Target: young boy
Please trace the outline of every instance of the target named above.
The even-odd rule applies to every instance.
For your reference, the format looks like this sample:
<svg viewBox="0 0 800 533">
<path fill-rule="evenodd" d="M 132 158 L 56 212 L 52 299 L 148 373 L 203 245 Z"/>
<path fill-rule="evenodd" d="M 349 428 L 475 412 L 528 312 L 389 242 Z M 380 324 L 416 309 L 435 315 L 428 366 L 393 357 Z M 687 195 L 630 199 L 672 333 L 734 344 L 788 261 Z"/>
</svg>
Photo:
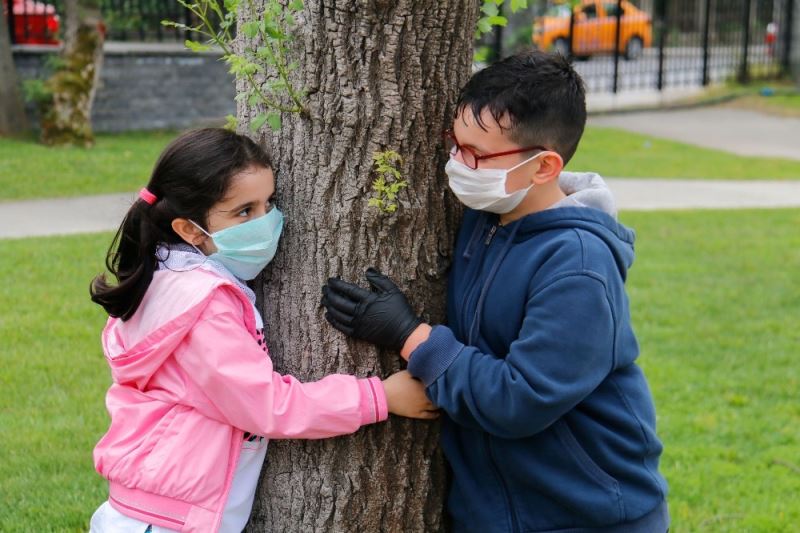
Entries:
<svg viewBox="0 0 800 533">
<path fill-rule="evenodd" d="M 575 152 L 586 122 L 585 97 L 582 81 L 566 60 L 556 55 L 535 52 L 505 59 L 475 74 L 461 91 L 451 133 L 451 158 L 445 169 L 453 192 L 468 207 L 457 240 L 448 289 L 447 325 L 424 325 L 393 282 L 373 269 L 366 271 L 372 291 L 332 278 L 322 290 L 327 319 L 343 332 L 401 352 L 412 374 L 423 381 L 430 399 L 445 412 L 441 443 L 453 472 L 448 504 L 456 531 L 665 533 L 669 526 L 665 481 L 657 469 L 662 446 L 655 432 L 655 411 L 644 375 L 635 363 L 639 350 L 632 328 L 624 281 L 633 260 L 634 233 L 616 222 L 612 200 L 596 175 L 562 174 L 562 168 Z M 562 188 L 577 182 L 580 191 L 566 196 Z"/>
</svg>

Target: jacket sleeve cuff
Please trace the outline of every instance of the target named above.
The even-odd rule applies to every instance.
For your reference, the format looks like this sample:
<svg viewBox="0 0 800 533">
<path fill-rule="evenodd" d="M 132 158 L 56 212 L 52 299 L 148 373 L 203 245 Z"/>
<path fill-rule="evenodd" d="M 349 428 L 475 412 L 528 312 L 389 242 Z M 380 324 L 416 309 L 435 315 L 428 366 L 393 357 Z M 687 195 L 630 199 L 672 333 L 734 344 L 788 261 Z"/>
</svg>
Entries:
<svg viewBox="0 0 800 533">
<path fill-rule="evenodd" d="M 432 330 L 428 339 L 422 343 L 414 350 L 409 358 L 408 371 L 415 377 L 421 380 L 427 387 L 434 383 L 449 367 L 465 347 L 455 337 L 450 329 L 444 326 L 436 325 Z"/>
<path fill-rule="evenodd" d="M 383 421 L 388 418 L 388 407 L 385 393 L 381 379 L 377 377 L 372 377 L 365 379 L 359 379 L 358 382 L 360 390 L 360 403 L 361 425 L 367 425 Z"/>
</svg>

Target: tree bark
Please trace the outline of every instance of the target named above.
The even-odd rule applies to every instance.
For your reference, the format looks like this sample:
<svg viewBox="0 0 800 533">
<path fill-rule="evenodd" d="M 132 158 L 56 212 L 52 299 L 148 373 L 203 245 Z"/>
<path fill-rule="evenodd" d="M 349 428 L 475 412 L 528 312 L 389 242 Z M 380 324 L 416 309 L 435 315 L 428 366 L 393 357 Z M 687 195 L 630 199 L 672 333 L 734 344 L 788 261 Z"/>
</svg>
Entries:
<svg viewBox="0 0 800 533">
<path fill-rule="evenodd" d="M 62 54 L 62 65 L 45 84 L 52 97 L 41 105 L 40 110 L 42 117 L 42 141 L 46 144 L 54 145 L 69 144 L 92 146 L 94 139 L 91 123 L 91 112 L 102 66 L 104 35 L 104 31 L 100 9 L 95 0 L 65 0 L 65 21 L 64 48 Z"/>
<path fill-rule="evenodd" d="M 277 132 L 261 129 L 260 140 L 274 156 L 279 205 L 288 218 L 277 257 L 257 285 L 271 355 L 278 370 L 308 381 L 336 372 L 385 377 L 400 368 L 398 353 L 380 352 L 365 344 L 347 340 L 326 323 L 319 305 L 321 284 L 330 276 L 363 281 L 364 268 L 373 264 L 399 283 L 423 317 L 437 323 L 444 319 L 446 275 L 460 209 L 448 190 L 442 167 L 446 161 L 441 132 L 450 125 L 457 91 L 470 76 L 473 34 L 478 14 L 478 1 L 458 0 L 416 1 L 412 0 L 308 1 L 295 29 L 296 82 L 307 91 L 307 115 L 283 115 L 283 127 Z M 444 530 L 445 467 L 438 446 L 438 424 L 391 417 L 389 422 L 363 428 L 354 435 L 320 441 L 272 441 L 248 531 L 416 532 Z M 372 154 L 391 148 L 404 157 L 400 169 L 410 185 L 399 194 L 399 209 L 391 216 L 368 206 L 374 176 Z M 238 113 L 243 131 L 253 117 L 241 102 Z"/>
<path fill-rule="evenodd" d="M 0 7 L 0 135 L 18 135 L 27 131 L 29 127 L 25 111 L 24 101 L 21 94 L 17 73 L 12 54 L 8 22 L 4 10 Z"/>
</svg>

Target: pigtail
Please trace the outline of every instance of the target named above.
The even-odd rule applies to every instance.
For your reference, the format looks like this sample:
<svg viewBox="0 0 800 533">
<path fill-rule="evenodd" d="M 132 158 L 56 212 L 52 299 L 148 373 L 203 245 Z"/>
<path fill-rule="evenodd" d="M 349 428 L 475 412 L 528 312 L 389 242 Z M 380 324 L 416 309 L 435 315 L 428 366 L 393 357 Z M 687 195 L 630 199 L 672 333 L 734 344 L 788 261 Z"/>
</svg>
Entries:
<svg viewBox="0 0 800 533">
<path fill-rule="evenodd" d="M 205 223 L 208 211 L 222 198 L 235 174 L 251 166 L 271 168 L 270 158 L 255 142 L 244 136 L 219 128 L 205 128 L 185 133 L 171 143 L 159 157 L 143 196 L 132 205 L 115 235 L 107 254 L 106 267 L 117 283 L 110 283 L 105 273 L 95 276 L 90 285 L 91 300 L 103 307 L 110 316 L 126 320 L 132 317 L 140 306 L 158 267 L 157 247 L 161 244 L 170 245 L 184 242 L 172 228 L 173 219 L 180 218 Z"/>
<path fill-rule="evenodd" d="M 109 283 L 105 274 L 97 275 L 91 283 L 90 292 L 92 301 L 102 306 L 110 316 L 127 320 L 136 312 L 151 282 L 157 266 L 156 250 L 158 243 L 164 237 L 152 221 L 149 211 L 158 208 L 138 199 L 127 213 L 109 248 L 106 259 L 106 268 L 116 279 L 116 284 Z"/>
</svg>

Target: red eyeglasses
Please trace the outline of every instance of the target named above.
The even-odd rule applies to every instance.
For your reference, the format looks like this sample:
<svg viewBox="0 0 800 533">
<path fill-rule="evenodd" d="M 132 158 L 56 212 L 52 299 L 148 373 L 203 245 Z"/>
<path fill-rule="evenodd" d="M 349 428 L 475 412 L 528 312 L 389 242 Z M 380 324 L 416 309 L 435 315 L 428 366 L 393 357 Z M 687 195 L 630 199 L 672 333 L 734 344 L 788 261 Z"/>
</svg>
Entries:
<svg viewBox="0 0 800 533">
<path fill-rule="evenodd" d="M 467 166 L 474 170 L 478 168 L 478 163 L 483 160 L 535 150 L 547 151 L 547 148 L 540 146 L 533 146 L 512 150 L 482 155 L 478 155 L 470 148 L 459 144 L 454 134 L 453 130 L 447 130 L 443 133 L 445 141 L 445 145 L 449 153 L 454 155 L 460 151 L 464 162 Z"/>
</svg>

